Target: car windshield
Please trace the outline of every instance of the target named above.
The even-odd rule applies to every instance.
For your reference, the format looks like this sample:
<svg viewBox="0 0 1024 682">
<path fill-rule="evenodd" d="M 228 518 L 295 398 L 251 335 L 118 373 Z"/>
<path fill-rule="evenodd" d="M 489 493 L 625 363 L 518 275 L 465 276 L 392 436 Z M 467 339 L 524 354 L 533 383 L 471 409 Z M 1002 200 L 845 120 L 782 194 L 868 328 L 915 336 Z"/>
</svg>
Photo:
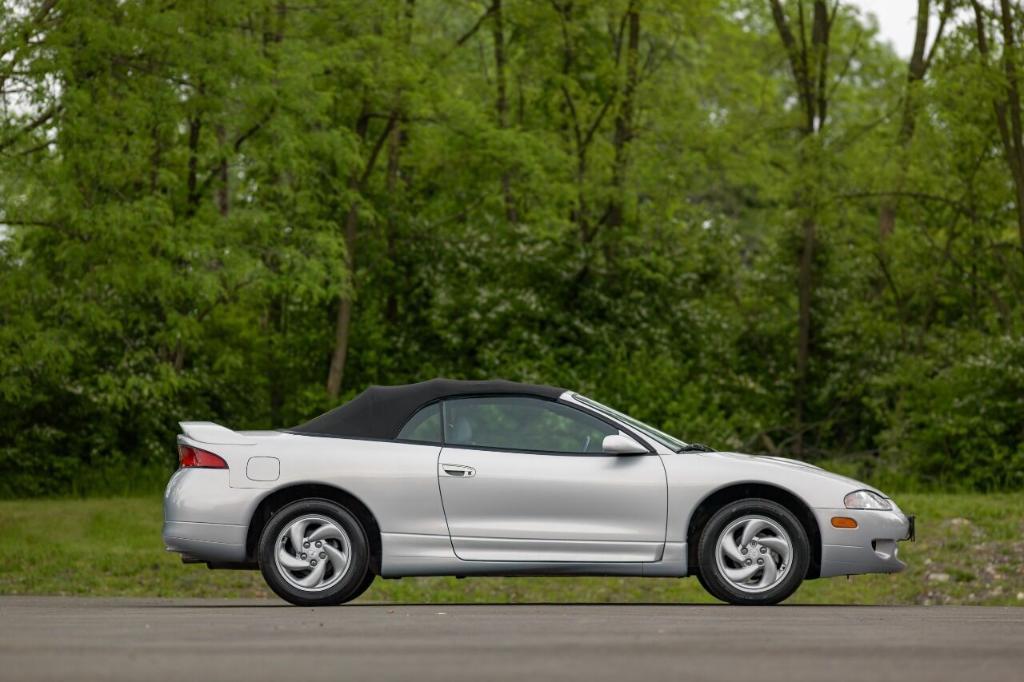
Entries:
<svg viewBox="0 0 1024 682">
<path fill-rule="evenodd" d="M 662 431 L 633 418 L 625 414 L 579 394 L 573 394 L 575 399 L 588 406 L 620 421 L 634 428 L 650 438 L 677 453 L 689 448 L 688 444 Z"/>
</svg>

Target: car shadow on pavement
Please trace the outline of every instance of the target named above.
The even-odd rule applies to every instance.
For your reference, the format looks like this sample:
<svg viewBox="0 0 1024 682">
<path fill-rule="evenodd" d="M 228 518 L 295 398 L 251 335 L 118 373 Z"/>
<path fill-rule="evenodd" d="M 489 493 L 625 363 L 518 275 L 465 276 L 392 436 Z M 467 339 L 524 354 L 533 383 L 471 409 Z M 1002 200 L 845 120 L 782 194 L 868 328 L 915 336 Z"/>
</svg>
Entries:
<svg viewBox="0 0 1024 682">
<path fill-rule="evenodd" d="M 552 607 L 631 608 L 635 607 L 736 609 L 755 608 L 716 603 L 616 602 L 611 603 L 599 602 L 572 602 L 538 601 L 509 603 L 503 602 L 381 602 L 353 603 L 327 607 L 312 607 L 294 606 L 282 601 L 267 600 L 266 602 L 249 601 L 238 603 L 219 601 L 211 603 L 157 603 L 150 605 L 155 608 L 180 609 L 256 609 L 279 608 L 345 608 L 367 610 L 374 610 L 400 608 L 466 608 L 483 607 L 488 608 L 501 607 L 511 609 L 535 607 Z M 827 608 L 866 609 L 897 608 L 889 605 L 825 604 L 778 604 L 775 608 Z"/>
</svg>

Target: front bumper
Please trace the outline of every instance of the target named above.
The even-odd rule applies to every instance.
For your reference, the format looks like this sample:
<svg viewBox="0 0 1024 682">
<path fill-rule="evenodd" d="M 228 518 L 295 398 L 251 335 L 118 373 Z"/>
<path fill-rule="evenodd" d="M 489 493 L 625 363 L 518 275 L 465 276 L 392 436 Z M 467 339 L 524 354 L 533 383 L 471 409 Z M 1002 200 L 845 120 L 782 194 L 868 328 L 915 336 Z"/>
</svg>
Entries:
<svg viewBox="0 0 1024 682">
<path fill-rule="evenodd" d="M 913 517 L 908 517 L 900 511 L 853 510 L 855 509 L 814 509 L 822 537 L 822 552 L 820 577 L 874 573 L 893 573 L 903 571 L 907 565 L 898 558 L 898 542 L 912 539 L 915 531 Z M 856 519 L 858 528 L 853 529 L 832 527 L 831 519 L 838 516 Z"/>
</svg>

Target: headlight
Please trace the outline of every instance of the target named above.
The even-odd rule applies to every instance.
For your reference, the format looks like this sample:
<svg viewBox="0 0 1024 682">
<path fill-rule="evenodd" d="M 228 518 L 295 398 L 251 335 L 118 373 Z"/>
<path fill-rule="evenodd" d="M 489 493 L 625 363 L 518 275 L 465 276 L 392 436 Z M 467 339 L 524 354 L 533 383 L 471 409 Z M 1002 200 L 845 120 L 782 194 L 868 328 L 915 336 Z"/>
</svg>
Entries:
<svg viewBox="0 0 1024 682">
<path fill-rule="evenodd" d="M 846 508 L 854 509 L 873 510 L 880 510 L 887 511 L 892 510 L 892 504 L 885 498 L 871 491 L 865 490 L 858 490 L 845 496 L 844 501 Z"/>
</svg>

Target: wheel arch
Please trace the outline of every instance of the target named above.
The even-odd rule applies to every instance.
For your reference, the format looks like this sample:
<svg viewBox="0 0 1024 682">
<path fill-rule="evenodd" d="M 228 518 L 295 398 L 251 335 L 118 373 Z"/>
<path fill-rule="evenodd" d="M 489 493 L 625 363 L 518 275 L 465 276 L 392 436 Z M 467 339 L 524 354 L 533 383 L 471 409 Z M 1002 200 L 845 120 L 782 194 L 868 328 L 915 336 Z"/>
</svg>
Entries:
<svg viewBox="0 0 1024 682">
<path fill-rule="evenodd" d="M 785 507 L 797 517 L 807 534 L 811 550 L 811 555 L 805 579 L 813 579 L 820 576 L 822 550 L 821 535 L 816 518 L 807 503 L 793 492 L 772 484 L 756 482 L 745 482 L 726 485 L 707 494 L 694 509 L 687 526 L 687 565 L 689 575 L 695 575 L 699 569 L 697 553 L 700 534 L 714 513 L 729 503 L 749 498 L 762 498 L 776 502 Z"/>
<path fill-rule="evenodd" d="M 358 519 L 366 532 L 370 547 L 370 569 L 379 576 L 381 567 L 382 547 L 380 527 L 375 516 L 366 504 L 356 496 L 341 488 L 319 483 L 296 483 L 277 489 L 262 499 L 254 511 L 249 523 L 246 540 L 246 554 L 248 560 L 255 561 L 260 537 L 267 524 L 274 514 L 288 504 L 302 499 L 319 498 L 336 502 L 351 511 Z"/>
</svg>

